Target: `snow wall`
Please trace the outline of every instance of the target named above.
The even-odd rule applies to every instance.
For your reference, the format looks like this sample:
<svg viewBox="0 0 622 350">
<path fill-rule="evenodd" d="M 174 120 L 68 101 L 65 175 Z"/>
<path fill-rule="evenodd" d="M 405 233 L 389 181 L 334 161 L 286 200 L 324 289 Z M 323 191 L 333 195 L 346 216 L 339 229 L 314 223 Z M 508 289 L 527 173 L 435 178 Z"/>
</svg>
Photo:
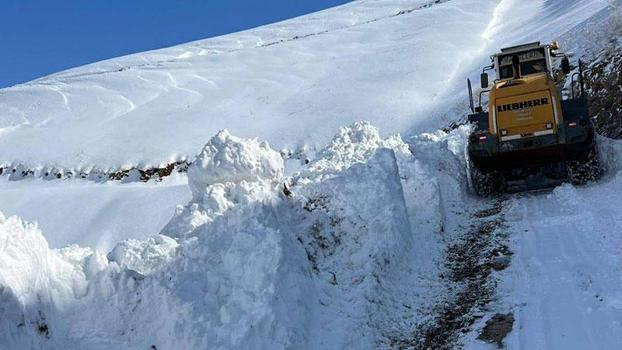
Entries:
<svg viewBox="0 0 622 350">
<path fill-rule="evenodd" d="M 1 349 L 164 349 L 197 348 L 205 349 L 364 348 L 372 344 L 382 347 L 390 343 L 391 334 L 380 334 L 378 329 L 399 332 L 412 326 L 412 309 L 425 298 L 415 276 L 422 280 L 436 272 L 444 221 L 440 187 L 449 186 L 461 193 L 466 192 L 462 171 L 465 129 L 420 136 L 407 145 L 398 135 L 382 140 L 376 128 L 363 122 L 342 129 L 312 163 L 293 176 L 284 176 L 284 159 L 265 142 L 235 137 L 222 130 L 207 143 L 189 170 L 188 177 L 193 200 L 179 209 L 161 234 L 144 241 L 128 240 L 119 243 L 107 254 L 76 246 L 51 251 L 38 225 L 0 215 L 0 321 Z M 430 159 L 417 159 L 418 149 Z"/>
</svg>

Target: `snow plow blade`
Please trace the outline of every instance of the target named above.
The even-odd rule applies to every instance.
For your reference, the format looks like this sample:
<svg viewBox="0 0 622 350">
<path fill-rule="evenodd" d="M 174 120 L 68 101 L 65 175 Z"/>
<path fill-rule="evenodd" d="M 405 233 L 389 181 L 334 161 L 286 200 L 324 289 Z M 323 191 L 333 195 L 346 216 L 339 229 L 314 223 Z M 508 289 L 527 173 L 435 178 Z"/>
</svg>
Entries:
<svg viewBox="0 0 622 350">
<path fill-rule="evenodd" d="M 520 180 L 507 181 L 505 185 L 505 192 L 511 194 L 515 193 L 528 192 L 539 191 L 548 189 L 553 188 L 562 184 L 567 181 L 567 177 L 564 179 L 554 179 L 546 177 L 542 173 L 537 175 L 531 175 L 524 179 Z"/>
</svg>

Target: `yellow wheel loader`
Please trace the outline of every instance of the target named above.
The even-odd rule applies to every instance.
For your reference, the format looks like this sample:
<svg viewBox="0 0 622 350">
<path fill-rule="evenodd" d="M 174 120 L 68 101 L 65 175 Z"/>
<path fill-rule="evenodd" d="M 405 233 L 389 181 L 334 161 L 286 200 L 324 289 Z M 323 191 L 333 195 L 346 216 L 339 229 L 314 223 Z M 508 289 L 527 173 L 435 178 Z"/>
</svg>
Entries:
<svg viewBox="0 0 622 350">
<path fill-rule="evenodd" d="M 571 75 L 571 92 L 565 91 L 567 96 L 563 99 L 557 84 L 560 77 L 565 77 L 572 72 L 567 55 L 560 53 L 558 43 L 542 45 L 538 42 L 506 48 L 491 57 L 492 65 L 484 67 L 481 77 L 481 91 L 479 95 L 479 105 L 475 106 L 470 79 L 468 85 L 472 113 L 467 117 L 474 126 L 468 142 L 468 165 L 471 187 L 478 195 L 485 196 L 500 192 L 515 192 L 541 189 L 555 186 L 565 181 L 581 184 L 596 178 L 600 172 L 595 142 L 595 132 L 588 114 L 588 106 L 584 91 L 581 60 L 577 72 Z M 496 78 L 490 85 L 487 71 L 495 70 Z M 561 65 L 561 70 L 555 74 L 553 67 L 557 60 Z M 482 98 L 488 97 L 487 110 L 482 105 Z"/>
</svg>

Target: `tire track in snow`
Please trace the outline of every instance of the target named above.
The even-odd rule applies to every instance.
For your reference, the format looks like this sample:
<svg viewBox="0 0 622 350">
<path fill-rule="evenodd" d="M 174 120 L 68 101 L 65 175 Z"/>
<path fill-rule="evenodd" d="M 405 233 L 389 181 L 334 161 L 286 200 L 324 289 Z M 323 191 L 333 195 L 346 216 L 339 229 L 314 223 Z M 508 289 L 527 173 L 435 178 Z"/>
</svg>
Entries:
<svg viewBox="0 0 622 350">
<path fill-rule="evenodd" d="M 602 191 L 607 184 L 601 183 L 588 187 L 580 188 L 564 185 L 546 194 L 520 196 L 515 200 L 508 214 L 508 225 L 513 227 L 512 247 L 515 252 L 515 260 L 504 279 L 503 287 L 508 295 L 506 299 L 516 308 L 517 320 L 516 332 L 509 339 L 509 347 L 524 349 L 557 349 L 574 348 L 581 349 L 596 348 L 619 349 L 622 343 L 619 336 L 621 323 L 620 308 L 615 306 L 620 294 L 621 277 L 619 257 L 612 257 L 608 251 L 611 237 L 617 237 L 616 224 L 608 221 L 608 214 L 601 210 L 609 204 L 593 203 L 595 192 Z"/>
</svg>

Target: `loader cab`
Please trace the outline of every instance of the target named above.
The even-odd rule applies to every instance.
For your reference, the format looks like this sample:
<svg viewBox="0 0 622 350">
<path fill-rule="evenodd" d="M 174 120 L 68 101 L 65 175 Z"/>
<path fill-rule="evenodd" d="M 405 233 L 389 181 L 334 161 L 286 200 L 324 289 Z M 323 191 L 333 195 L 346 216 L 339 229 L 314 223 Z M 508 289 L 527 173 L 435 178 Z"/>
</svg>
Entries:
<svg viewBox="0 0 622 350">
<path fill-rule="evenodd" d="M 547 75 L 552 79 L 551 59 L 552 45 L 542 45 L 538 42 L 534 43 L 502 49 L 501 52 L 492 56 L 493 63 L 497 78 L 496 82 L 504 81 L 537 75 Z"/>
<path fill-rule="evenodd" d="M 555 42 L 543 45 L 538 42 L 504 48 L 497 53 L 491 56 L 491 64 L 483 68 L 481 76 L 481 89 L 479 93 L 479 104 L 475 104 L 471 82 L 467 78 L 471 113 L 468 120 L 478 124 L 480 129 L 498 141 L 536 136 L 542 133 L 556 134 L 566 114 L 585 114 L 586 99 L 583 88 L 581 61 L 579 60 L 579 72 L 570 75 L 571 69 L 567 55 L 559 51 L 559 45 Z M 571 77 L 570 91 L 560 89 L 557 79 Z M 495 70 L 496 75 L 495 80 L 490 85 L 487 71 Z M 554 64 L 561 57 L 560 71 L 564 75 L 559 75 Z M 576 90 L 575 81 L 580 89 Z"/>
<path fill-rule="evenodd" d="M 468 118 L 477 124 L 482 136 L 481 140 L 493 144 L 502 152 L 509 152 L 518 149 L 551 145 L 565 142 L 565 125 L 572 115 L 579 114 L 587 116 L 585 109 L 586 104 L 583 98 L 572 101 L 563 101 L 553 72 L 552 61 L 554 57 L 562 57 L 562 71 L 567 74 L 570 68 L 565 55 L 556 51 L 560 49 L 557 43 L 542 45 L 538 42 L 525 44 L 502 49 L 491 57 L 492 64 L 483 69 L 479 108 L 472 108 L 474 113 Z M 492 85 L 488 86 L 488 76 L 486 71 L 495 70 L 497 76 Z M 482 97 L 484 93 L 488 98 L 486 111 L 482 107 Z"/>
<path fill-rule="evenodd" d="M 555 44 L 549 45 L 542 45 L 538 42 L 503 49 L 491 57 L 497 77 L 492 88 L 489 93 L 489 109 L 490 114 L 488 129 L 491 134 L 497 135 L 501 147 L 515 147 L 505 141 L 531 140 L 535 137 L 549 135 L 556 137 L 562 117 L 561 99 L 552 75 L 551 62 L 551 57 Z"/>
</svg>

